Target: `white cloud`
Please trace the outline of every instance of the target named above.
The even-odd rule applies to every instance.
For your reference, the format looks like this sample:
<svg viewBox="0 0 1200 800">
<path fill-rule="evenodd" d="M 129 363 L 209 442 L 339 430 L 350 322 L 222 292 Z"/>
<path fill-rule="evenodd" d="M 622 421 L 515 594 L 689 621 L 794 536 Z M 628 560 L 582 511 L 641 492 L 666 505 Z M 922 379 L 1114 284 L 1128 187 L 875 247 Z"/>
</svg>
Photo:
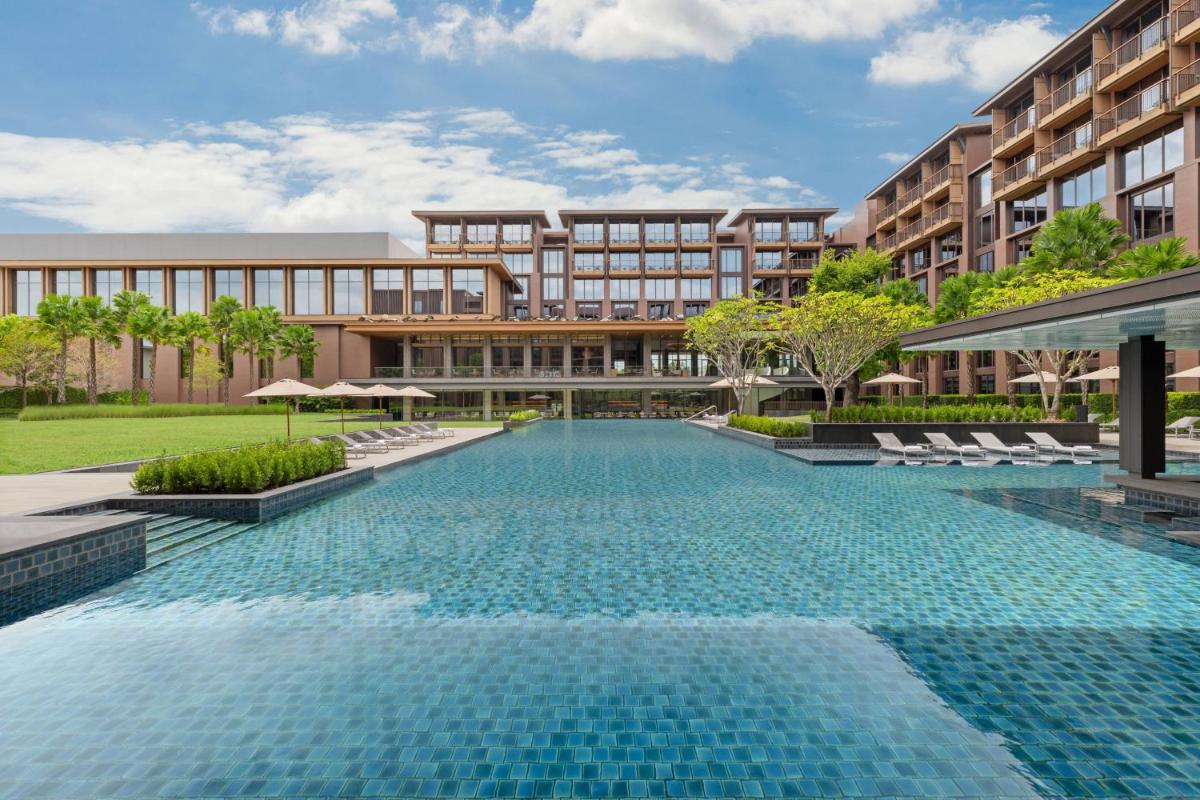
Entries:
<svg viewBox="0 0 1200 800">
<path fill-rule="evenodd" d="M 1055 46 L 1063 37 L 1051 29 L 1052 19 L 1045 15 L 1028 15 L 1017 19 L 996 22 L 944 20 L 928 30 L 906 32 L 897 44 L 872 59 L 869 76 L 876 83 L 905 86 L 964 80 L 971 88 L 982 91 L 994 90 L 1013 78 Z"/>
<path fill-rule="evenodd" d="M 266 38 L 276 36 L 284 44 L 298 46 L 316 55 L 357 54 L 363 46 L 383 45 L 389 39 L 386 31 L 377 32 L 372 38 L 372 30 L 381 23 L 396 23 L 399 15 L 392 0 L 309 0 L 301 5 L 276 11 L 257 8 L 239 10 L 229 6 L 214 9 L 197 2 L 191 5 L 192 11 L 206 21 L 214 34 L 233 33 Z"/>
<path fill-rule="evenodd" d="M 829 204 L 827 199 L 790 177 L 750 175 L 743 165 L 701 156 L 684 164 L 647 161 L 612 132 L 558 130 L 547 134 L 498 109 L 458 109 L 403 113 L 379 120 L 349 122 L 320 115 L 286 117 L 263 122 L 192 123 L 156 140 L 103 141 L 0 133 L 0 204 L 34 216 L 97 231 L 247 230 L 266 231 L 390 230 L 420 247 L 424 231 L 410 213 L 415 208 L 559 208 L 588 205 L 741 207 L 747 205 Z M 476 142 L 470 134 L 483 129 L 520 132 L 507 149 L 499 136 Z"/>
<path fill-rule="evenodd" d="M 891 164 L 898 166 L 905 164 L 912 160 L 913 156 L 911 153 L 903 152 L 888 151 L 880 154 L 879 157 L 883 160 Z"/>
<path fill-rule="evenodd" d="M 191 6 L 192 11 L 205 20 L 213 33 L 231 33 L 261 37 L 271 37 L 271 24 L 272 12 L 260 9 L 253 9 L 243 12 L 228 6 L 217 8 L 211 8 L 195 1 Z"/>
</svg>

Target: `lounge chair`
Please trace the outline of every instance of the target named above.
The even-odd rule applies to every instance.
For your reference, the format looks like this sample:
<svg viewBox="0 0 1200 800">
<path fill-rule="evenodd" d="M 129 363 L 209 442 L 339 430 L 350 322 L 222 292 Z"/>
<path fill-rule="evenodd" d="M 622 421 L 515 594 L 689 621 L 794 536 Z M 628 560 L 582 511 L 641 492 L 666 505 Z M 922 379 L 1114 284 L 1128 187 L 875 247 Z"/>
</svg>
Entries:
<svg viewBox="0 0 1200 800">
<path fill-rule="evenodd" d="M 400 448 L 419 443 L 414 440 L 405 437 L 401 437 L 393 435 L 381 430 L 363 430 L 356 433 L 357 438 L 364 441 L 368 438 L 380 441 L 392 448 Z"/>
<path fill-rule="evenodd" d="M 366 458 L 366 453 L 361 450 L 352 450 L 349 445 L 346 445 L 345 450 L 345 454 L 347 458 Z M 313 444 L 323 444 L 325 441 L 318 437 L 310 437 L 309 441 Z"/>
<path fill-rule="evenodd" d="M 1200 417 L 1192 416 L 1185 416 L 1167 425 L 1165 430 L 1168 435 L 1182 436 L 1186 435 L 1190 437 L 1193 430 L 1196 426 L 1197 421 L 1200 421 Z"/>
<path fill-rule="evenodd" d="M 391 427 L 383 429 L 384 433 L 394 438 L 403 440 L 411 444 L 418 445 L 425 441 L 429 441 L 429 438 L 419 435 L 415 432 L 410 432 L 399 427 Z"/>
<path fill-rule="evenodd" d="M 1024 464 L 1031 463 L 1037 456 L 1036 449 L 1028 445 L 1005 445 L 995 434 L 974 432 L 970 435 L 988 452 L 1010 459 L 1015 464 Z"/>
<path fill-rule="evenodd" d="M 1103 432 L 1118 432 L 1120 426 L 1119 417 L 1107 423 L 1100 423 L 1100 430 Z"/>
<path fill-rule="evenodd" d="M 449 438 L 454 436 L 453 429 L 442 429 L 438 428 L 436 423 L 414 423 L 411 427 L 440 438 Z"/>
<path fill-rule="evenodd" d="M 406 425 L 404 426 L 398 426 L 393 430 L 428 441 L 440 438 L 426 431 L 420 429 L 412 425 Z"/>
<path fill-rule="evenodd" d="M 931 460 L 934 452 L 922 445 L 904 445 L 894 433 L 872 433 L 879 444 L 879 454 L 897 455 L 902 457 L 906 463 L 922 463 Z"/>
<path fill-rule="evenodd" d="M 1088 414 L 1086 422 L 1090 424 L 1099 422 L 1103 415 L 1098 413 Z"/>
<path fill-rule="evenodd" d="M 1081 445 L 1069 446 L 1061 444 L 1051 434 L 1044 432 L 1027 432 L 1027 436 L 1032 440 L 1038 453 L 1049 452 L 1052 456 L 1061 455 L 1069 456 L 1077 463 L 1091 463 L 1101 457 L 1101 452 L 1088 445 Z"/>
<path fill-rule="evenodd" d="M 952 454 L 964 462 L 971 459 L 983 460 L 987 458 L 987 453 L 980 445 L 971 444 L 959 445 L 948 435 L 944 433 L 926 433 L 925 437 L 930 441 L 935 457 L 940 452 L 947 461 Z"/>
<path fill-rule="evenodd" d="M 340 434 L 335 434 L 338 438 L 346 444 L 346 450 L 348 454 L 353 452 L 362 455 L 370 453 L 388 453 L 388 447 L 382 442 L 364 442 L 351 438 L 350 435 Z"/>
</svg>

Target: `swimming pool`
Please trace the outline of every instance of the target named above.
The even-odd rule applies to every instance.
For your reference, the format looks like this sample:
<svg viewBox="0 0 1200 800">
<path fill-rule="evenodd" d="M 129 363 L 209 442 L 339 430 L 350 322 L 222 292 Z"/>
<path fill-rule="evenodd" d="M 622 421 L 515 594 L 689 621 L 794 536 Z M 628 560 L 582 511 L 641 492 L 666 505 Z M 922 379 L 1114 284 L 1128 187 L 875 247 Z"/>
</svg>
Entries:
<svg viewBox="0 0 1200 800">
<path fill-rule="evenodd" d="M 735 796 L 995 797 L 1200 795 L 1200 551 L 1152 536 L 1149 529 L 1092 522 L 1022 500 L 1099 484 L 1102 467 L 890 468 L 812 466 L 674 422 L 547 422 L 409 467 L 61 609 L 0 630 L 0 797 L 680 797 Z"/>
</svg>

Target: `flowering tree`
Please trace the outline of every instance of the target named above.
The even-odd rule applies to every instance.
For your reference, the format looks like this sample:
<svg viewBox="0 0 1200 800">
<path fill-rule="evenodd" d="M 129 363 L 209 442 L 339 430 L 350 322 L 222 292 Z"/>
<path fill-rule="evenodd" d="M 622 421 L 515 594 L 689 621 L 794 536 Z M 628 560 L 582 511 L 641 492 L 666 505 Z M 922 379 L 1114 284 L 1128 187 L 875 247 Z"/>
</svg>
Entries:
<svg viewBox="0 0 1200 800">
<path fill-rule="evenodd" d="M 738 413 L 742 413 L 765 356 L 774 347 L 771 319 L 780 311 L 777 305 L 749 297 L 738 297 L 720 301 L 701 314 L 688 318 L 685 339 L 691 347 L 707 356 L 715 365 L 719 375 L 727 381 L 734 394 Z"/>
</svg>

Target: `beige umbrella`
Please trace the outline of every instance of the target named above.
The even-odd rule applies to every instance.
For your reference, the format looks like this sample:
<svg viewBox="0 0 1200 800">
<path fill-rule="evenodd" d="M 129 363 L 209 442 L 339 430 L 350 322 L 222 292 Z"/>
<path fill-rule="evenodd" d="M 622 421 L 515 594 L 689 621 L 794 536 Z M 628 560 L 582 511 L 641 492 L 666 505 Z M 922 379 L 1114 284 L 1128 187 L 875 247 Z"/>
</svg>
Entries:
<svg viewBox="0 0 1200 800">
<path fill-rule="evenodd" d="M 365 396 L 369 393 L 363 388 L 344 381 L 339 381 L 329 386 L 314 392 L 313 396 L 339 397 L 339 408 L 341 424 L 341 432 L 345 434 L 344 415 L 344 397 Z"/>
<path fill-rule="evenodd" d="M 1110 366 L 1085 374 L 1069 380 L 1082 384 L 1083 402 L 1084 407 L 1088 405 L 1088 382 L 1093 381 L 1112 381 L 1114 385 L 1114 413 L 1116 413 L 1115 409 L 1119 409 L 1119 388 L 1120 370 L 1118 366 Z"/>
<path fill-rule="evenodd" d="M 274 398 L 279 397 L 286 398 L 310 396 L 318 392 L 316 388 L 289 378 L 285 378 L 242 396 L 253 398 Z M 290 440 L 290 403 L 285 402 L 285 413 L 287 420 L 287 436 Z"/>
<path fill-rule="evenodd" d="M 759 375 L 752 375 L 749 383 L 754 386 L 776 386 L 780 384 L 763 376 Z M 723 378 L 711 384 L 709 388 L 732 388 L 732 384 L 727 379 Z"/>
<path fill-rule="evenodd" d="M 410 399 L 415 398 L 433 399 L 435 395 L 414 386 L 407 386 L 400 390 L 399 396 Z M 411 413 L 411 402 L 407 410 Z"/>
<path fill-rule="evenodd" d="M 891 386 L 920 384 L 921 381 L 896 373 L 887 373 L 865 382 L 863 385 L 874 386 L 887 386 L 889 395 L 889 403 L 892 399 Z"/>
<path fill-rule="evenodd" d="M 391 397 L 400 397 L 411 396 L 404 394 L 404 390 L 399 390 L 392 387 L 381 384 L 377 384 L 364 390 L 364 394 L 374 397 L 382 398 Z M 379 426 L 381 430 L 383 426 L 383 404 L 381 401 L 380 406 L 381 412 Z"/>
<path fill-rule="evenodd" d="M 1052 385 L 1058 384 L 1057 376 L 1053 373 L 1046 371 L 1039 373 L 1032 373 L 1009 381 L 1010 384 L 1037 384 L 1042 383 Z"/>
<path fill-rule="evenodd" d="M 1168 375 L 1169 378 L 1181 379 L 1191 379 L 1200 378 L 1200 366 L 1188 369 Z"/>
</svg>

